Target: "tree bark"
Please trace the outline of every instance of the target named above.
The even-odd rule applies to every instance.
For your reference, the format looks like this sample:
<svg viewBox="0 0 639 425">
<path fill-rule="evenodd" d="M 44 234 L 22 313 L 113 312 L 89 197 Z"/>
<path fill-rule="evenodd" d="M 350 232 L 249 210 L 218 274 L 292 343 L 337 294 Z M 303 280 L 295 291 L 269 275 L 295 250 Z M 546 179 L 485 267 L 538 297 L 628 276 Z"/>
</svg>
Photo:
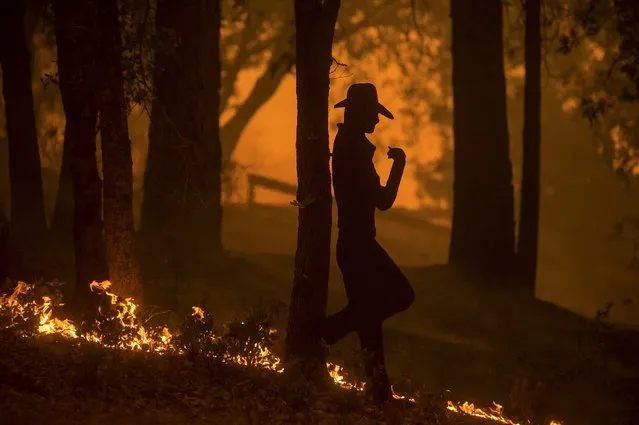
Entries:
<svg viewBox="0 0 639 425">
<path fill-rule="evenodd" d="M 541 23 L 541 0 L 525 0 L 525 65 L 523 155 L 522 177 L 521 184 L 521 204 L 517 256 L 519 277 L 524 289 L 534 297 L 537 265 L 540 199 L 540 160 L 541 138 Z"/>
<path fill-rule="evenodd" d="M 12 266 L 15 276 L 24 279 L 32 279 L 36 267 L 41 265 L 37 258 L 46 229 L 46 224 L 40 160 L 35 120 L 33 96 L 31 85 L 31 59 L 26 37 L 24 22 L 26 11 L 22 0 L 9 0 L 0 6 L 0 39 L 4 40 L 0 45 L 0 64 L 2 68 L 3 94 L 5 104 L 6 124 L 9 152 L 9 166 L 11 194 L 11 237 L 13 249 L 17 250 Z"/>
<path fill-rule="evenodd" d="M 494 281 L 511 275 L 514 256 L 514 206 L 512 180 L 512 168 L 509 155 L 502 31 L 502 4 L 500 0 L 451 0 L 454 122 L 453 127 L 455 148 L 454 165 L 454 184 L 452 230 L 449 254 L 449 264 L 476 278 Z"/>
<path fill-rule="evenodd" d="M 219 259 L 222 253 L 221 232 L 222 209 L 221 204 L 221 145 L 219 135 L 219 101 L 220 77 L 219 36 L 221 17 L 219 0 L 203 0 L 184 2 L 173 0 L 159 0 L 156 15 L 156 27 L 163 32 L 170 31 L 179 36 L 175 50 L 164 49 L 156 51 L 155 98 L 153 103 L 149 137 L 149 150 L 144 180 L 144 197 L 142 207 L 142 240 L 145 258 L 153 258 L 153 262 L 144 263 L 145 281 L 147 276 L 188 280 L 198 274 L 210 279 L 207 266 Z"/>
<path fill-rule="evenodd" d="M 314 380 L 326 373 L 324 356 L 320 348 L 318 336 L 313 330 L 315 326 L 326 314 L 330 253 L 332 214 L 331 182 L 329 164 L 328 113 L 329 74 L 332 61 L 332 48 L 335 26 L 340 5 L 339 0 L 295 0 L 297 88 L 297 136 L 296 140 L 298 187 L 297 200 L 307 206 L 299 209 L 297 245 L 293 286 L 290 303 L 286 341 L 287 355 L 302 359 L 302 369 L 307 378 Z"/>
<path fill-rule="evenodd" d="M 140 301 L 142 294 L 141 274 L 137 259 L 133 210 L 133 169 L 131 147 L 128 130 L 127 114 L 122 67 L 122 43 L 117 0 L 98 0 L 100 43 L 98 65 L 102 73 L 100 80 L 102 88 L 98 102 L 99 113 L 104 185 L 103 190 L 103 202 L 104 230 L 106 246 L 106 255 L 109 278 L 116 293 L 123 296 L 130 296 Z"/>
<path fill-rule="evenodd" d="M 102 187 L 98 172 L 96 160 L 96 128 L 97 122 L 96 89 L 98 85 L 96 64 L 97 6 L 96 0 L 54 0 L 53 5 L 55 20 L 55 33 L 58 51 L 58 67 L 60 88 L 66 120 L 65 133 L 65 144 L 69 150 L 70 167 L 73 180 L 74 208 L 74 244 L 76 279 L 76 290 L 80 298 L 87 293 L 89 282 L 106 278 L 101 214 L 102 210 Z"/>
</svg>

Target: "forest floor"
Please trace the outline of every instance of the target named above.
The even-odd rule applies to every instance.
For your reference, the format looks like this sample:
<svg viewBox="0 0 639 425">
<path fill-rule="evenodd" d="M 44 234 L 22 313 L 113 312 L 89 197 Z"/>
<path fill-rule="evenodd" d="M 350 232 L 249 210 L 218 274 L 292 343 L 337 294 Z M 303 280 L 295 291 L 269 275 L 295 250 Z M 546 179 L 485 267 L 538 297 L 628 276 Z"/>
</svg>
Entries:
<svg viewBox="0 0 639 425">
<path fill-rule="evenodd" d="M 389 371 L 396 384 L 436 392 L 451 391 L 452 400 L 472 402 L 480 406 L 489 406 L 495 401 L 509 408 L 531 409 L 540 424 L 548 424 L 551 419 L 557 419 L 566 425 L 634 425 L 639 417 L 639 333 L 610 326 L 605 319 L 588 320 L 551 304 L 506 293 L 497 289 L 481 289 L 461 282 L 445 267 L 404 269 L 416 289 L 417 300 L 410 310 L 388 320 L 385 326 L 385 349 Z M 218 279 L 219 288 L 207 287 L 213 311 L 223 318 L 226 310 L 240 311 L 256 304 L 281 305 L 283 313 L 275 325 L 284 330 L 286 322 L 285 306 L 290 292 L 290 272 L 269 276 L 278 261 L 284 264 L 292 262 L 292 257 L 266 259 L 260 255 L 239 260 L 244 266 L 239 276 L 226 286 Z M 357 363 L 358 343 L 352 334 L 331 348 L 330 359 L 351 368 Z M 329 296 L 329 311 L 336 311 L 343 301 L 341 296 L 333 292 Z"/>
<path fill-rule="evenodd" d="M 435 251 L 447 243 L 447 232 L 436 227 L 407 230 L 396 223 L 386 224 L 378 239 L 396 259 L 416 289 L 416 300 L 412 308 L 385 323 L 386 352 L 389 371 L 400 392 L 430 394 L 433 403 L 410 409 L 401 404 L 386 412 L 386 416 L 405 416 L 405 423 L 480 423 L 475 419 L 445 412 L 445 399 L 470 402 L 488 407 L 495 400 L 511 411 L 532 411 L 539 425 L 555 419 L 566 425 L 635 425 L 639 419 L 639 333 L 608 324 L 605 314 L 596 320 L 584 318 L 552 304 L 495 288 L 479 288 L 457 276 L 446 267 L 435 265 L 442 260 L 415 242 L 426 235 Z M 166 356 L 149 360 L 149 355 L 117 352 L 89 347 L 81 349 L 49 338 L 32 341 L 0 337 L 0 371 L 19 371 L 17 379 L 26 385 L 0 385 L 0 414 L 13 420 L 0 423 L 31 425 L 46 419 L 52 424 L 100 424 L 110 422 L 145 424 L 222 423 L 227 425 L 268 423 L 341 424 L 389 423 L 383 412 L 367 409 L 363 401 L 347 392 L 317 394 L 281 375 Z M 227 210 L 224 243 L 231 252 L 230 262 L 207 281 L 170 283 L 164 290 L 184 310 L 204 302 L 218 324 L 233 321 L 260 304 L 281 311 L 272 325 L 285 330 L 287 305 L 291 288 L 296 219 L 294 209 L 273 207 Z M 353 370 L 358 368 L 357 340 L 353 335 L 331 348 L 330 359 Z M 345 302 L 339 270 L 332 264 L 329 286 L 328 312 L 337 311 Z"/>
<path fill-rule="evenodd" d="M 399 393 L 419 396 L 416 405 L 399 399 L 382 410 L 369 407 L 361 393 L 334 388 L 322 392 L 304 385 L 295 372 L 280 374 L 262 369 L 221 363 L 209 358 L 150 354 L 113 349 L 54 336 L 22 338 L 9 331 L 0 331 L 0 423 L 8 425 L 36 425 L 45 421 L 51 425 L 109 424 L 113 423 L 151 425 L 214 424 L 237 425 L 286 424 L 328 425 L 373 424 L 477 425 L 495 422 L 446 411 L 446 400 L 468 400 L 480 406 L 490 406 L 492 400 L 504 402 L 508 414 L 528 409 L 534 414 L 536 425 L 548 425 L 552 417 L 564 425 L 605 424 L 634 425 L 638 403 L 637 337 L 599 324 L 589 327 L 571 315 L 546 304 L 528 305 L 523 301 L 497 297 L 481 298 L 469 288 L 457 288 L 453 294 L 449 285 L 445 291 L 431 291 L 430 320 L 422 335 L 398 329 L 396 321 L 386 329 L 389 367 Z M 331 351 L 331 359 L 355 371 L 355 341 L 349 339 Z M 479 314 L 469 305 L 474 303 L 486 312 Z M 245 294 L 245 282 L 236 291 Z M 246 266 L 242 273 L 257 273 Z M 475 320 L 465 319 L 470 312 Z"/>
<path fill-rule="evenodd" d="M 445 261 L 444 253 L 448 243 L 448 230 L 429 223 L 419 226 L 404 226 L 398 222 L 378 219 L 378 239 L 403 269 L 415 288 L 417 300 L 409 310 L 388 320 L 385 325 L 387 363 L 394 380 L 437 391 L 452 390 L 457 400 L 467 400 L 485 407 L 495 400 L 505 406 L 533 403 L 542 423 L 553 417 L 569 425 L 628 424 L 632 416 L 639 422 L 639 333 L 609 324 L 605 313 L 598 319 L 583 317 L 548 302 L 529 298 L 504 290 L 505 286 L 492 288 L 479 288 L 457 276 L 446 267 L 437 264 Z M 263 206 L 248 208 L 238 206 L 227 214 L 224 238 L 225 245 L 233 254 L 238 267 L 230 266 L 229 271 L 188 291 L 184 302 L 197 302 L 188 296 L 209 293 L 212 310 L 225 320 L 257 303 L 269 303 L 280 306 L 283 312 L 277 325 L 284 329 L 286 322 L 286 307 L 290 295 L 297 220 L 295 208 Z M 344 306 L 345 298 L 339 271 L 333 259 L 330 273 L 328 311 L 333 312 Z M 331 349 L 331 357 L 349 365 L 357 355 L 357 338 L 350 336 Z M 521 386 L 540 388 L 536 395 L 522 395 Z"/>
<path fill-rule="evenodd" d="M 51 425 L 90 425 L 123 424 L 150 425 L 221 424 L 228 425 L 307 424 L 337 425 L 342 424 L 477 424 L 482 422 L 469 416 L 448 412 L 442 402 L 416 405 L 403 401 L 395 401 L 382 410 L 370 407 L 360 393 L 334 388 L 320 392 L 305 385 L 293 374 L 271 372 L 261 369 L 224 364 L 208 359 L 189 360 L 183 356 L 157 355 L 110 349 L 88 343 L 79 344 L 58 337 L 20 338 L 8 332 L 2 332 L 0 340 L 0 422 L 4 425 L 35 425 L 45 422 Z"/>
</svg>

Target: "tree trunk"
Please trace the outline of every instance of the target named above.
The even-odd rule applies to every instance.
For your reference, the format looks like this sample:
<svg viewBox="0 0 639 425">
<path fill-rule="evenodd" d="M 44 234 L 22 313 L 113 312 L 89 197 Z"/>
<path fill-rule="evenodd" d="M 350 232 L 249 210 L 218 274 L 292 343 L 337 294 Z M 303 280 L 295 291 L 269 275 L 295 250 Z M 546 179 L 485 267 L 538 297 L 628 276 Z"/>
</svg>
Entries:
<svg viewBox="0 0 639 425">
<path fill-rule="evenodd" d="M 51 236 L 56 242 L 56 244 L 61 244 L 66 247 L 71 247 L 73 243 L 73 213 L 74 209 L 73 194 L 73 181 L 71 169 L 71 152 L 70 145 L 65 137 L 63 145 L 62 155 L 58 181 L 58 187 L 55 200 L 51 225 Z M 66 249 L 59 253 L 59 257 L 65 257 L 63 262 L 67 264 L 68 256 L 63 255 L 68 251 Z"/>
<path fill-rule="evenodd" d="M 54 0 L 53 5 L 55 20 L 55 32 L 57 44 L 60 88 L 66 120 L 65 133 L 65 144 L 69 150 L 70 168 L 73 180 L 74 228 L 74 244 L 76 279 L 76 287 L 80 297 L 88 291 L 88 284 L 94 280 L 106 279 L 106 267 L 104 259 L 104 245 L 101 216 L 102 206 L 102 189 L 96 162 L 96 126 L 97 122 L 96 91 L 98 84 L 96 65 L 95 61 L 97 44 L 95 38 L 98 33 L 97 22 L 97 0 Z"/>
<path fill-rule="evenodd" d="M 454 165 L 454 200 L 449 260 L 451 265 L 481 280 L 494 280 L 510 276 L 514 255 L 514 206 L 506 106 L 506 97 L 502 37 L 502 4 L 500 0 L 451 0 L 454 121 L 453 126 L 455 148 Z"/>
<path fill-rule="evenodd" d="M 22 0 L 9 0 L 0 7 L 0 39 L 4 40 L 0 45 L 0 64 L 2 68 L 3 90 L 6 118 L 6 128 L 9 146 L 9 167 L 11 190 L 11 237 L 13 248 L 17 250 L 12 266 L 16 278 L 31 279 L 36 267 L 41 265 L 37 258 L 46 229 L 46 223 L 40 161 L 31 84 L 30 52 L 27 44 L 24 25 L 25 11 Z"/>
<path fill-rule="evenodd" d="M 149 137 L 149 150 L 144 180 L 144 194 L 141 226 L 144 261 L 145 283 L 147 276 L 188 280 L 197 274 L 205 278 L 211 278 L 207 266 L 220 258 L 222 252 L 221 233 L 221 147 L 219 135 L 219 99 L 220 77 L 219 40 L 221 17 L 219 0 L 203 0 L 184 2 L 173 0 L 159 0 L 156 15 L 157 31 L 177 33 L 176 49 L 161 49 L 156 52 L 155 98 L 153 103 Z"/>
<path fill-rule="evenodd" d="M 526 0 L 525 5 L 525 83 L 524 106 L 523 151 L 523 162 L 521 186 L 521 208 L 519 228 L 517 256 L 519 277 L 525 290 L 534 296 L 537 266 L 540 200 L 540 168 L 541 122 L 540 113 L 541 103 L 541 24 L 540 20 L 541 8 L 541 0 Z"/>
<path fill-rule="evenodd" d="M 131 296 L 140 301 L 142 294 L 142 285 L 135 244 L 135 233 L 133 213 L 133 178 L 131 144 L 128 132 L 127 111 L 122 70 L 122 43 L 117 0 L 99 0 L 99 26 L 100 42 L 98 66 L 102 73 L 100 80 L 102 88 L 98 102 L 100 125 L 104 185 L 103 192 L 103 201 L 104 231 L 106 246 L 106 255 L 109 278 L 116 293 L 123 296 Z"/>
<path fill-rule="evenodd" d="M 319 347 L 319 341 L 313 328 L 326 315 L 326 310 L 330 257 L 332 213 L 331 181 L 329 165 L 328 113 L 329 72 L 332 60 L 332 46 L 335 26 L 340 4 L 339 0 L 295 0 L 297 88 L 297 134 L 296 140 L 298 187 L 297 198 L 300 203 L 309 205 L 299 209 L 297 245 L 293 286 L 291 297 L 286 341 L 287 355 L 302 359 L 302 369 L 307 378 L 314 380 L 326 373 L 324 356 Z"/>
</svg>

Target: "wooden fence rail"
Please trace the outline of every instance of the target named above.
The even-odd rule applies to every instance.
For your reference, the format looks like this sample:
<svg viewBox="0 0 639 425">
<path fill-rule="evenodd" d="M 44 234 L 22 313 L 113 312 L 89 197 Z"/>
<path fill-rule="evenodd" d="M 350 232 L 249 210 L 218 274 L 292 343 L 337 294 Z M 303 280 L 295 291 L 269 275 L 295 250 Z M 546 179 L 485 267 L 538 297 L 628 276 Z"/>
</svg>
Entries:
<svg viewBox="0 0 639 425">
<path fill-rule="evenodd" d="M 261 187 L 291 195 L 295 197 L 297 193 L 297 185 L 284 182 L 258 174 L 247 173 L 248 183 L 248 194 L 247 198 L 249 205 L 255 204 L 255 191 L 256 187 Z M 413 214 L 409 214 L 401 211 L 396 211 L 390 210 L 379 213 L 378 218 L 399 223 L 406 226 L 415 227 L 433 226 L 432 223 Z"/>
<path fill-rule="evenodd" d="M 271 178 L 264 176 L 251 173 L 247 174 L 248 180 L 248 204 L 255 204 L 255 187 L 261 187 L 296 196 L 297 192 L 297 186 Z"/>
</svg>

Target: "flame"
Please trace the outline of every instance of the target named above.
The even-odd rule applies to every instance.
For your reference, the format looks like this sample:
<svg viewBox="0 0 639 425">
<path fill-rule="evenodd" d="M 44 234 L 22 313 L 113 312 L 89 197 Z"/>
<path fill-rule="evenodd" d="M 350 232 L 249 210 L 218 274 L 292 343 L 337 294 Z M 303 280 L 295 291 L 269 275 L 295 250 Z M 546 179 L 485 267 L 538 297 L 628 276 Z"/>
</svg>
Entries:
<svg viewBox="0 0 639 425">
<path fill-rule="evenodd" d="M 363 391 L 365 387 L 365 383 L 349 382 L 346 377 L 344 373 L 344 368 L 337 364 L 329 362 L 327 364 L 327 369 L 330 376 L 333 379 L 334 383 L 343 388 L 350 390 Z"/>
<path fill-rule="evenodd" d="M 503 416 L 503 406 L 493 401 L 493 406 L 486 409 L 476 408 L 473 403 L 465 402 L 456 404 L 448 400 L 447 405 L 447 409 L 456 413 L 464 413 L 468 415 L 491 420 L 509 425 L 519 425 L 519 424 Z"/>
<path fill-rule="evenodd" d="M 193 306 L 192 309 L 193 311 L 192 316 L 202 320 L 204 319 L 204 312 L 201 308 L 197 306 Z"/>
<path fill-rule="evenodd" d="M 475 407 L 474 404 L 466 401 L 462 403 L 456 403 L 448 400 L 447 405 L 448 410 L 456 413 L 460 413 L 509 425 L 524 425 L 507 418 L 503 413 L 503 406 L 495 402 L 494 401 L 492 406 L 484 409 Z M 548 425 L 562 425 L 562 423 L 552 419 Z"/>
<path fill-rule="evenodd" d="M 110 304 L 115 307 L 117 324 L 129 334 L 115 345 L 109 344 L 95 331 L 88 333 L 79 333 L 76 325 L 71 320 L 58 318 L 53 315 L 53 303 L 51 298 L 47 296 L 41 297 L 41 303 L 34 300 L 21 302 L 20 297 L 34 293 L 35 285 L 19 281 L 10 295 L 0 295 L 0 317 L 8 316 L 11 320 L 5 328 L 15 327 L 32 319 L 38 319 L 37 335 L 57 335 L 69 339 L 78 339 L 126 350 L 151 352 L 162 355 L 168 352 L 185 353 L 176 349 L 173 343 L 175 334 L 166 327 L 155 329 L 145 327 L 137 315 L 138 306 L 132 298 L 121 298 L 109 291 L 111 285 L 110 281 L 93 282 L 89 286 L 91 291 L 106 296 Z M 223 354 L 222 359 L 239 365 L 260 367 L 279 373 L 284 371 L 281 359 L 261 343 L 257 343 L 255 347 L 257 352 L 256 360 L 240 355 Z M 493 406 L 484 409 L 475 407 L 473 403 L 447 401 L 447 409 L 452 412 L 468 415 L 510 425 L 522 425 L 504 416 L 501 404 L 493 402 Z M 364 391 L 365 383 L 349 380 L 343 366 L 327 361 L 327 370 L 334 383 L 345 390 Z M 204 321 L 206 312 L 200 307 L 193 306 L 191 316 L 197 320 Z M 412 403 L 416 403 L 415 399 L 396 393 L 391 387 L 393 399 L 406 400 Z M 552 420 L 548 425 L 563 425 L 558 421 Z M 269 334 L 277 333 L 276 329 L 269 329 Z M 105 313 L 101 305 L 97 311 Z M 211 339 L 219 339 L 218 335 L 212 335 Z"/>
<path fill-rule="evenodd" d="M 52 316 L 52 306 L 50 297 L 42 296 L 43 302 L 40 318 L 38 329 L 38 332 L 42 334 L 60 334 L 65 337 L 70 338 L 77 338 L 77 335 L 75 327 L 68 319 L 61 320 Z"/>
</svg>

